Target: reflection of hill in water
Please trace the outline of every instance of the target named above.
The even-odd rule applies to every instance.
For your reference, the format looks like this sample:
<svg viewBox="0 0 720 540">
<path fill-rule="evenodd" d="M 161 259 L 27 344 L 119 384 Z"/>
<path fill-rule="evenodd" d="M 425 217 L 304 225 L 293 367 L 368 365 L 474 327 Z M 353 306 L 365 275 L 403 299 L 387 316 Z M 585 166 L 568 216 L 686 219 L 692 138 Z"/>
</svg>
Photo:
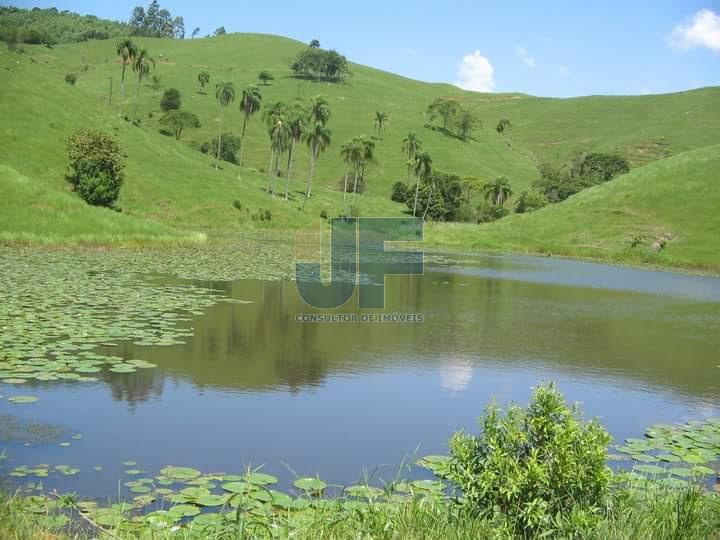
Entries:
<svg viewBox="0 0 720 540">
<path fill-rule="evenodd" d="M 472 375 L 471 365 L 492 369 L 520 369 L 525 365 L 601 377 L 617 377 L 642 386 L 664 386 L 690 395 L 717 395 L 720 385 L 716 358 L 720 342 L 716 330 L 720 325 L 720 305 L 635 293 L 485 278 L 435 271 L 420 277 L 387 277 L 385 312 L 424 313 L 424 324 L 296 323 L 295 314 L 315 311 L 300 300 L 293 282 L 240 281 L 232 283 L 205 283 L 201 285 L 225 290 L 230 297 L 253 302 L 245 304 L 220 303 L 193 321 L 195 336 L 184 345 L 168 347 L 137 347 L 126 343 L 121 354 L 146 359 L 158 364 L 162 369 L 110 377 L 114 397 L 132 402 L 162 393 L 163 377 L 187 379 L 200 388 L 213 387 L 242 391 L 289 389 L 292 393 L 323 383 L 328 376 L 379 370 L 390 364 L 404 363 L 441 369 L 441 378 L 450 390 L 460 391 Z M 338 313 L 357 312 L 355 299 Z"/>
</svg>

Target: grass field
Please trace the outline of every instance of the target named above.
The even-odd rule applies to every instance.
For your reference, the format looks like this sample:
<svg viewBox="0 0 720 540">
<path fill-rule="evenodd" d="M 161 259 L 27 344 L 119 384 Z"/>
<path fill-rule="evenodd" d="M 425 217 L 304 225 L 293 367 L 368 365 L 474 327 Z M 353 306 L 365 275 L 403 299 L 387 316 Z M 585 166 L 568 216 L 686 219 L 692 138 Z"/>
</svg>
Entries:
<svg viewBox="0 0 720 540">
<path fill-rule="evenodd" d="M 582 150 L 615 151 L 625 154 L 636 169 L 616 185 L 595 189 L 532 216 L 513 216 L 492 225 L 431 224 L 427 235 L 430 243 L 456 246 L 546 252 L 639 261 L 649 259 L 663 264 L 720 269 L 714 213 L 710 211 L 717 189 L 714 155 L 720 140 L 720 88 L 708 88 L 675 94 L 627 97 L 596 96 L 568 99 L 538 98 L 520 94 L 482 94 L 466 92 L 449 85 L 423 83 L 359 65 L 351 65 L 353 75 L 343 85 L 292 78 L 287 64 L 306 45 L 286 38 L 254 34 L 235 34 L 196 40 L 137 39 L 159 61 L 153 73 L 159 82 L 145 79 L 136 102 L 137 78 L 127 70 L 122 113 L 142 119 L 139 127 L 120 119 L 120 64 L 113 41 L 91 41 L 54 47 L 24 46 L 24 54 L 0 50 L 0 69 L 4 74 L 0 92 L 0 181 L 3 191 L 0 240 L 51 243 L 130 243 L 154 241 L 198 241 L 199 234 L 230 235 L 250 229 L 297 229 L 317 220 L 322 211 L 337 216 L 343 202 L 339 186 L 345 170 L 339 152 L 341 144 L 355 135 L 373 134 L 374 111 L 388 111 L 391 120 L 376 148 L 377 161 L 369 170 L 366 192 L 354 201 L 363 216 L 400 216 L 405 208 L 388 200 L 392 184 L 407 177 L 401 142 L 409 130 L 416 130 L 437 169 L 487 180 L 502 174 L 508 177 L 516 194 L 540 177 L 537 168 L 542 161 L 563 162 Z M 244 168 L 223 162 L 217 172 L 212 158 L 197 151 L 198 146 L 216 135 L 220 114 L 213 87 L 219 81 L 232 81 L 238 90 L 257 81 L 257 73 L 265 68 L 275 75 L 274 83 L 261 87 L 264 104 L 278 99 L 288 103 L 323 93 L 330 100 L 332 145 L 319 159 L 313 197 L 303 212 L 301 204 L 309 157 L 304 144 L 297 154 L 289 203 L 265 194 L 270 142 L 259 114 L 249 122 Z M 86 206 L 70 191 L 65 181 L 67 136 L 80 127 L 98 128 L 116 135 L 127 156 L 126 182 L 120 198 L 121 213 Z M 426 128 L 424 111 L 433 98 L 455 97 L 480 116 L 484 127 L 466 142 Z M 160 96 L 170 86 L 182 92 L 183 108 L 198 115 L 203 127 L 186 131 L 181 141 L 159 134 Z M 677 237 L 660 256 L 625 249 L 629 236 L 667 228 Z M 243 119 L 236 102 L 225 110 L 223 126 L 237 135 Z M 708 193 L 708 197 L 680 196 L 663 175 L 666 171 L 682 189 L 691 184 L 696 193 Z M 690 153 L 657 168 L 644 166 L 704 146 L 707 152 Z M 509 118 L 513 127 L 501 137 L 493 128 L 500 118 Z M 196 76 L 201 69 L 210 72 L 211 84 L 202 92 Z M 260 211 L 270 210 L 272 221 L 259 221 L 252 217 Z M 79 75 L 74 87 L 62 80 L 68 72 Z M 589 208 L 602 213 L 602 221 L 587 214 Z M 107 105 L 112 77 L 113 106 Z"/>
</svg>

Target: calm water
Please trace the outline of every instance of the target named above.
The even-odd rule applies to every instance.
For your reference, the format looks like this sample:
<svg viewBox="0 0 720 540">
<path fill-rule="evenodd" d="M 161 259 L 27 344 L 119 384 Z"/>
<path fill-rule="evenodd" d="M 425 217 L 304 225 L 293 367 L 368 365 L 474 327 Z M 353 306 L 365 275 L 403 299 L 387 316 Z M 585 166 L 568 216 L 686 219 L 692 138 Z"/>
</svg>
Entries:
<svg viewBox="0 0 720 540">
<path fill-rule="evenodd" d="M 570 401 L 581 401 L 588 416 L 599 416 L 617 439 L 640 435 L 649 424 L 720 415 L 720 279 L 634 270 L 552 259 L 521 257 L 467 257 L 453 265 L 427 265 L 425 276 L 387 278 L 386 312 L 422 313 L 425 322 L 408 324 L 336 323 L 297 323 L 296 314 L 313 312 L 298 296 L 294 282 L 245 280 L 234 282 L 193 282 L 249 303 L 216 305 L 191 321 L 195 336 L 184 345 L 165 347 L 138 347 L 128 343 L 106 352 L 155 362 L 160 368 L 129 374 L 106 374 L 98 384 L 44 384 L 31 389 L 42 400 L 34 406 L 16 406 L 0 401 L 0 414 L 12 414 L 21 422 L 39 422 L 63 428 L 65 441 L 78 432 L 84 437 L 60 448 L 57 441 L 23 446 L 21 442 L 0 441 L 8 456 L 5 467 L 43 463 L 75 465 L 83 471 L 75 477 L 44 479 L 45 486 L 96 496 L 117 496 L 119 484 L 127 480 L 121 462 L 132 459 L 151 476 L 167 464 L 190 466 L 209 472 L 242 472 L 246 465 L 264 465 L 264 470 L 281 477 L 286 487 L 293 474 L 318 475 L 330 483 L 347 484 L 357 481 L 365 471 L 385 480 L 393 476 L 405 457 L 447 452 L 446 441 L 457 428 L 475 429 L 476 419 L 489 400 L 527 402 L 533 384 L 555 380 Z M 357 311 L 352 304 L 339 310 L 347 314 Z M 92 471 L 92 465 L 103 465 L 103 472 Z"/>
</svg>

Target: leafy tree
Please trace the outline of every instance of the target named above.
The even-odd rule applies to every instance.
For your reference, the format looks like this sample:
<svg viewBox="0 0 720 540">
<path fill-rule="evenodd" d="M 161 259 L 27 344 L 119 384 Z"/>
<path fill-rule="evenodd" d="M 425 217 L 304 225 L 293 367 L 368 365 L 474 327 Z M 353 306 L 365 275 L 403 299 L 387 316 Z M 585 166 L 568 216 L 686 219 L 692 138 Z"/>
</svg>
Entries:
<svg viewBox="0 0 720 540">
<path fill-rule="evenodd" d="M 90 205 L 113 206 L 117 199 L 124 179 L 122 157 L 122 151 L 113 137 L 102 132 L 83 128 L 71 135 L 68 142 L 69 171 L 66 178 L 76 192 Z"/>
<path fill-rule="evenodd" d="M 482 201 L 477 208 L 476 218 L 478 223 L 487 223 L 499 220 L 507 216 L 509 213 L 508 209 L 503 206 L 500 206 L 493 203 L 489 203 L 485 201 Z"/>
<path fill-rule="evenodd" d="M 210 78 L 210 74 L 206 71 L 201 71 L 198 75 L 198 81 L 201 85 L 201 87 L 204 91 L 205 84 L 209 84 Z"/>
<path fill-rule="evenodd" d="M 439 117 L 442 121 L 442 128 L 447 130 L 461 110 L 460 104 L 455 99 L 442 98 L 438 98 L 428 106 L 427 114 L 431 122 L 433 122 Z"/>
<path fill-rule="evenodd" d="M 497 123 L 496 130 L 498 134 L 502 134 L 508 129 L 512 126 L 511 125 L 510 121 L 504 118 Z"/>
<path fill-rule="evenodd" d="M 472 197 L 473 191 L 482 190 L 483 182 L 479 178 L 472 176 L 467 176 L 460 179 L 460 184 L 463 191 L 463 196 L 465 204 L 469 204 Z"/>
<path fill-rule="evenodd" d="M 197 27 L 192 31 L 191 38 L 194 39 L 200 33 L 200 29 L 201 28 Z"/>
<path fill-rule="evenodd" d="M 258 77 L 259 81 L 264 85 L 268 85 L 270 81 L 274 81 L 274 76 L 270 72 L 266 70 L 262 70 L 259 74 Z"/>
<path fill-rule="evenodd" d="M 611 438 L 598 421 L 584 422 L 577 406 L 569 407 L 555 385 L 536 387 L 527 409 L 512 404 L 504 414 L 495 403 L 487 407 L 481 422 L 480 435 L 457 432 L 450 441 L 451 460 L 444 476 L 462 491 L 461 504 L 474 515 L 507 524 L 511 536 L 521 538 L 540 538 L 557 537 L 557 516 L 569 516 L 591 528 L 607 514 L 610 497 L 611 471 L 607 465 L 607 448 Z"/>
<path fill-rule="evenodd" d="M 262 97 L 257 87 L 253 85 L 243 89 L 240 100 L 240 109 L 243 115 L 243 125 L 241 135 L 240 158 L 240 164 L 242 167 L 243 157 L 243 151 L 247 122 L 252 116 L 260 110 L 261 106 Z"/>
<path fill-rule="evenodd" d="M 308 47 L 307 49 L 300 51 L 290 66 L 296 77 L 301 77 L 317 79 L 322 79 L 335 82 L 343 80 L 345 76 L 349 74 L 349 68 L 347 60 L 344 56 L 333 50 L 327 51 L 317 48 Z"/>
<path fill-rule="evenodd" d="M 174 110 L 170 110 L 161 118 L 160 122 L 167 130 L 175 136 L 176 140 L 179 140 L 184 129 L 189 128 L 197 128 L 201 127 L 200 121 L 196 115 L 186 111 Z"/>
<path fill-rule="evenodd" d="M 305 139 L 310 149 L 310 167 L 305 198 L 303 204 L 303 210 L 308 199 L 311 195 L 311 189 L 317 160 L 320 154 L 330 146 L 331 142 L 331 132 L 322 122 L 316 121 L 313 126 L 309 129 L 305 135 Z M 312 111 L 310 115 L 311 121 L 314 117 Z M 329 118 L 329 109 L 327 115 Z"/>
<path fill-rule="evenodd" d="M 135 44 L 129 39 L 125 39 L 117 43 L 116 49 L 117 51 L 117 55 L 121 57 L 122 61 L 121 82 L 121 96 L 120 105 L 122 108 L 122 104 L 124 97 L 124 83 L 126 67 L 129 62 L 132 65 L 138 53 L 138 50 Z"/>
<path fill-rule="evenodd" d="M 534 190 L 525 190 L 519 195 L 515 207 L 515 213 L 531 213 L 547 205 L 549 202 L 544 194 Z"/>
<path fill-rule="evenodd" d="M 137 110 L 139 101 L 141 84 L 143 79 L 148 75 L 151 70 L 156 64 L 155 60 L 151 57 L 146 49 L 140 49 L 134 60 L 132 68 L 138 75 L 138 82 L 134 116 L 137 116 Z"/>
<path fill-rule="evenodd" d="M 418 198 L 418 206 L 423 209 L 423 220 L 429 216 L 433 221 L 455 221 L 458 216 L 458 210 L 463 201 L 460 179 L 457 175 L 433 171 L 423 181 L 420 187 Z M 409 192 L 405 202 L 410 209 L 415 207 L 414 199 Z"/>
<path fill-rule="evenodd" d="M 77 80 L 77 75 L 74 73 L 70 73 L 66 74 L 64 79 L 66 83 L 71 84 L 69 85 L 73 86 L 76 84 Z"/>
<path fill-rule="evenodd" d="M 157 0 L 151 1 L 146 10 L 139 6 L 134 8 L 128 24 L 131 34 L 138 36 L 160 38 L 172 38 L 183 39 L 185 35 L 184 21 L 182 17 L 173 17 L 169 10 L 161 8 Z"/>
<path fill-rule="evenodd" d="M 412 169 L 415 157 L 421 150 L 422 144 L 414 131 L 410 131 L 403 141 L 402 146 L 402 150 L 405 154 L 407 159 L 407 178 L 409 183 L 411 169 Z"/>
<path fill-rule="evenodd" d="M 289 140 L 288 157 L 286 179 L 285 200 L 288 200 L 289 194 L 289 188 L 294 157 L 294 151 L 295 147 L 302 139 L 307 127 L 307 112 L 302 105 L 297 104 L 289 110 L 287 122 L 287 127 L 289 131 Z"/>
<path fill-rule="evenodd" d="M 215 36 L 219 36 L 224 35 L 227 33 L 223 25 L 215 30 L 213 34 Z"/>
<path fill-rule="evenodd" d="M 238 163 L 236 152 L 238 151 L 240 143 L 240 138 L 234 135 L 230 132 L 224 132 L 220 138 L 215 137 L 209 142 L 203 143 L 200 149 L 202 153 L 207 154 L 211 152 L 215 155 L 216 149 L 220 147 L 219 159 L 225 161 L 235 164 Z"/>
<path fill-rule="evenodd" d="M 376 111 L 375 116 L 375 129 L 379 138 L 384 133 L 389 116 L 387 112 Z"/>
<path fill-rule="evenodd" d="M 415 154 L 413 165 L 413 170 L 416 176 L 416 186 L 413 207 L 413 215 L 415 218 L 417 211 L 417 204 L 421 180 L 425 180 L 432 174 L 432 159 L 428 152 L 423 151 Z"/>
<path fill-rule="evenodd" d="M 161 111 L 166 112 L 172 110 L 179 110 L 181 107 L 181 95 L 178 89 L 172 88 L 168 88 L 164 93 L 160 103 Z"/>
<path fill-rule="evenodd" d="M 215 168 L 218 169 L 218 163 L 220 159 L 220 154 L 222 143 L 222 134 L 223 112 L 226 107 L 235 100 L 235 89 L 232 83 L 228 82 L 221 82 L 216 85 L 216 98 L 220 107 L 220 115 L 219 128 L 217 140 L 217 154 Z"/>
<path fill-rule="evenodd" d="M 628 162 L 621 156 L 612 154 L 592 153 L 581 153 L 576 157 L 571 166 L 570 173 L 571 177 L 582 178 L 588 185 L 593 185 L 609 181 L 617 176 L 627 173 L 630 169 Z"/>
<path fill-rule="evenodd" d="M 321 46 L 319 40 L 315 39 L 314 39 L 310 42 L 309 46 L 310 48 L 319 49 L 320 49 Z"/>
<path fill-rule="evenodd" d="M 462 109 L 458 114 L 456 124 L 458 135 L 465 140 L 469 138 L 480 123 L 479 119 L 474 114 L 469 111 Z"/>
<path fill-rule="evenodd" d="M 487 183 L 482 187 L 486 200 L 490 203 L 499 206 L 503 206 L 506 201 L 513 193 L 508 179 L 504 176 L 499 176 L 493 181 Z"/>
</svg>

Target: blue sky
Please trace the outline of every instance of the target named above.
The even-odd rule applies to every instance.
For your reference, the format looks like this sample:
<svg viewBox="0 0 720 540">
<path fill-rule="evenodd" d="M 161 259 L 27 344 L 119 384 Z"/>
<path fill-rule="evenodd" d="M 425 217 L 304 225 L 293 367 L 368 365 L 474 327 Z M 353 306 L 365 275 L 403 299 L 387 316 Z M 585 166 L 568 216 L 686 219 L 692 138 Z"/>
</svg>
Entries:
<svg viewBox="0 0 720 540">
<path fill-rule="evenodd" d="M 242 2 L 238 0 L 164 1 L 160 5 L 183 17 L 188 34 L 198 26 L 203 36 L 224 25 L 228 32 L 256 32 L 282 34 L 305 42 L 317 37 L 325 48 L 336 48 L 353 61 L 425 81 L 458 83 L 473 90 L 516 91 L 545 96 L 570 96 L 596 94 L 635 94 L 668 92 L 720 84 L 720 0 L 652 0 L 502 1 L 440 1 L 368 0 L 359 4 L 321 0 L 311 2 L 281 1 Z M 7 2 L 22 7 L 53 7 L 119 20 L 127 20 L 134 6 L 150 2 L 100 2 L 89 0 L 27 1 L 19 0 Z"/>
</svg>

